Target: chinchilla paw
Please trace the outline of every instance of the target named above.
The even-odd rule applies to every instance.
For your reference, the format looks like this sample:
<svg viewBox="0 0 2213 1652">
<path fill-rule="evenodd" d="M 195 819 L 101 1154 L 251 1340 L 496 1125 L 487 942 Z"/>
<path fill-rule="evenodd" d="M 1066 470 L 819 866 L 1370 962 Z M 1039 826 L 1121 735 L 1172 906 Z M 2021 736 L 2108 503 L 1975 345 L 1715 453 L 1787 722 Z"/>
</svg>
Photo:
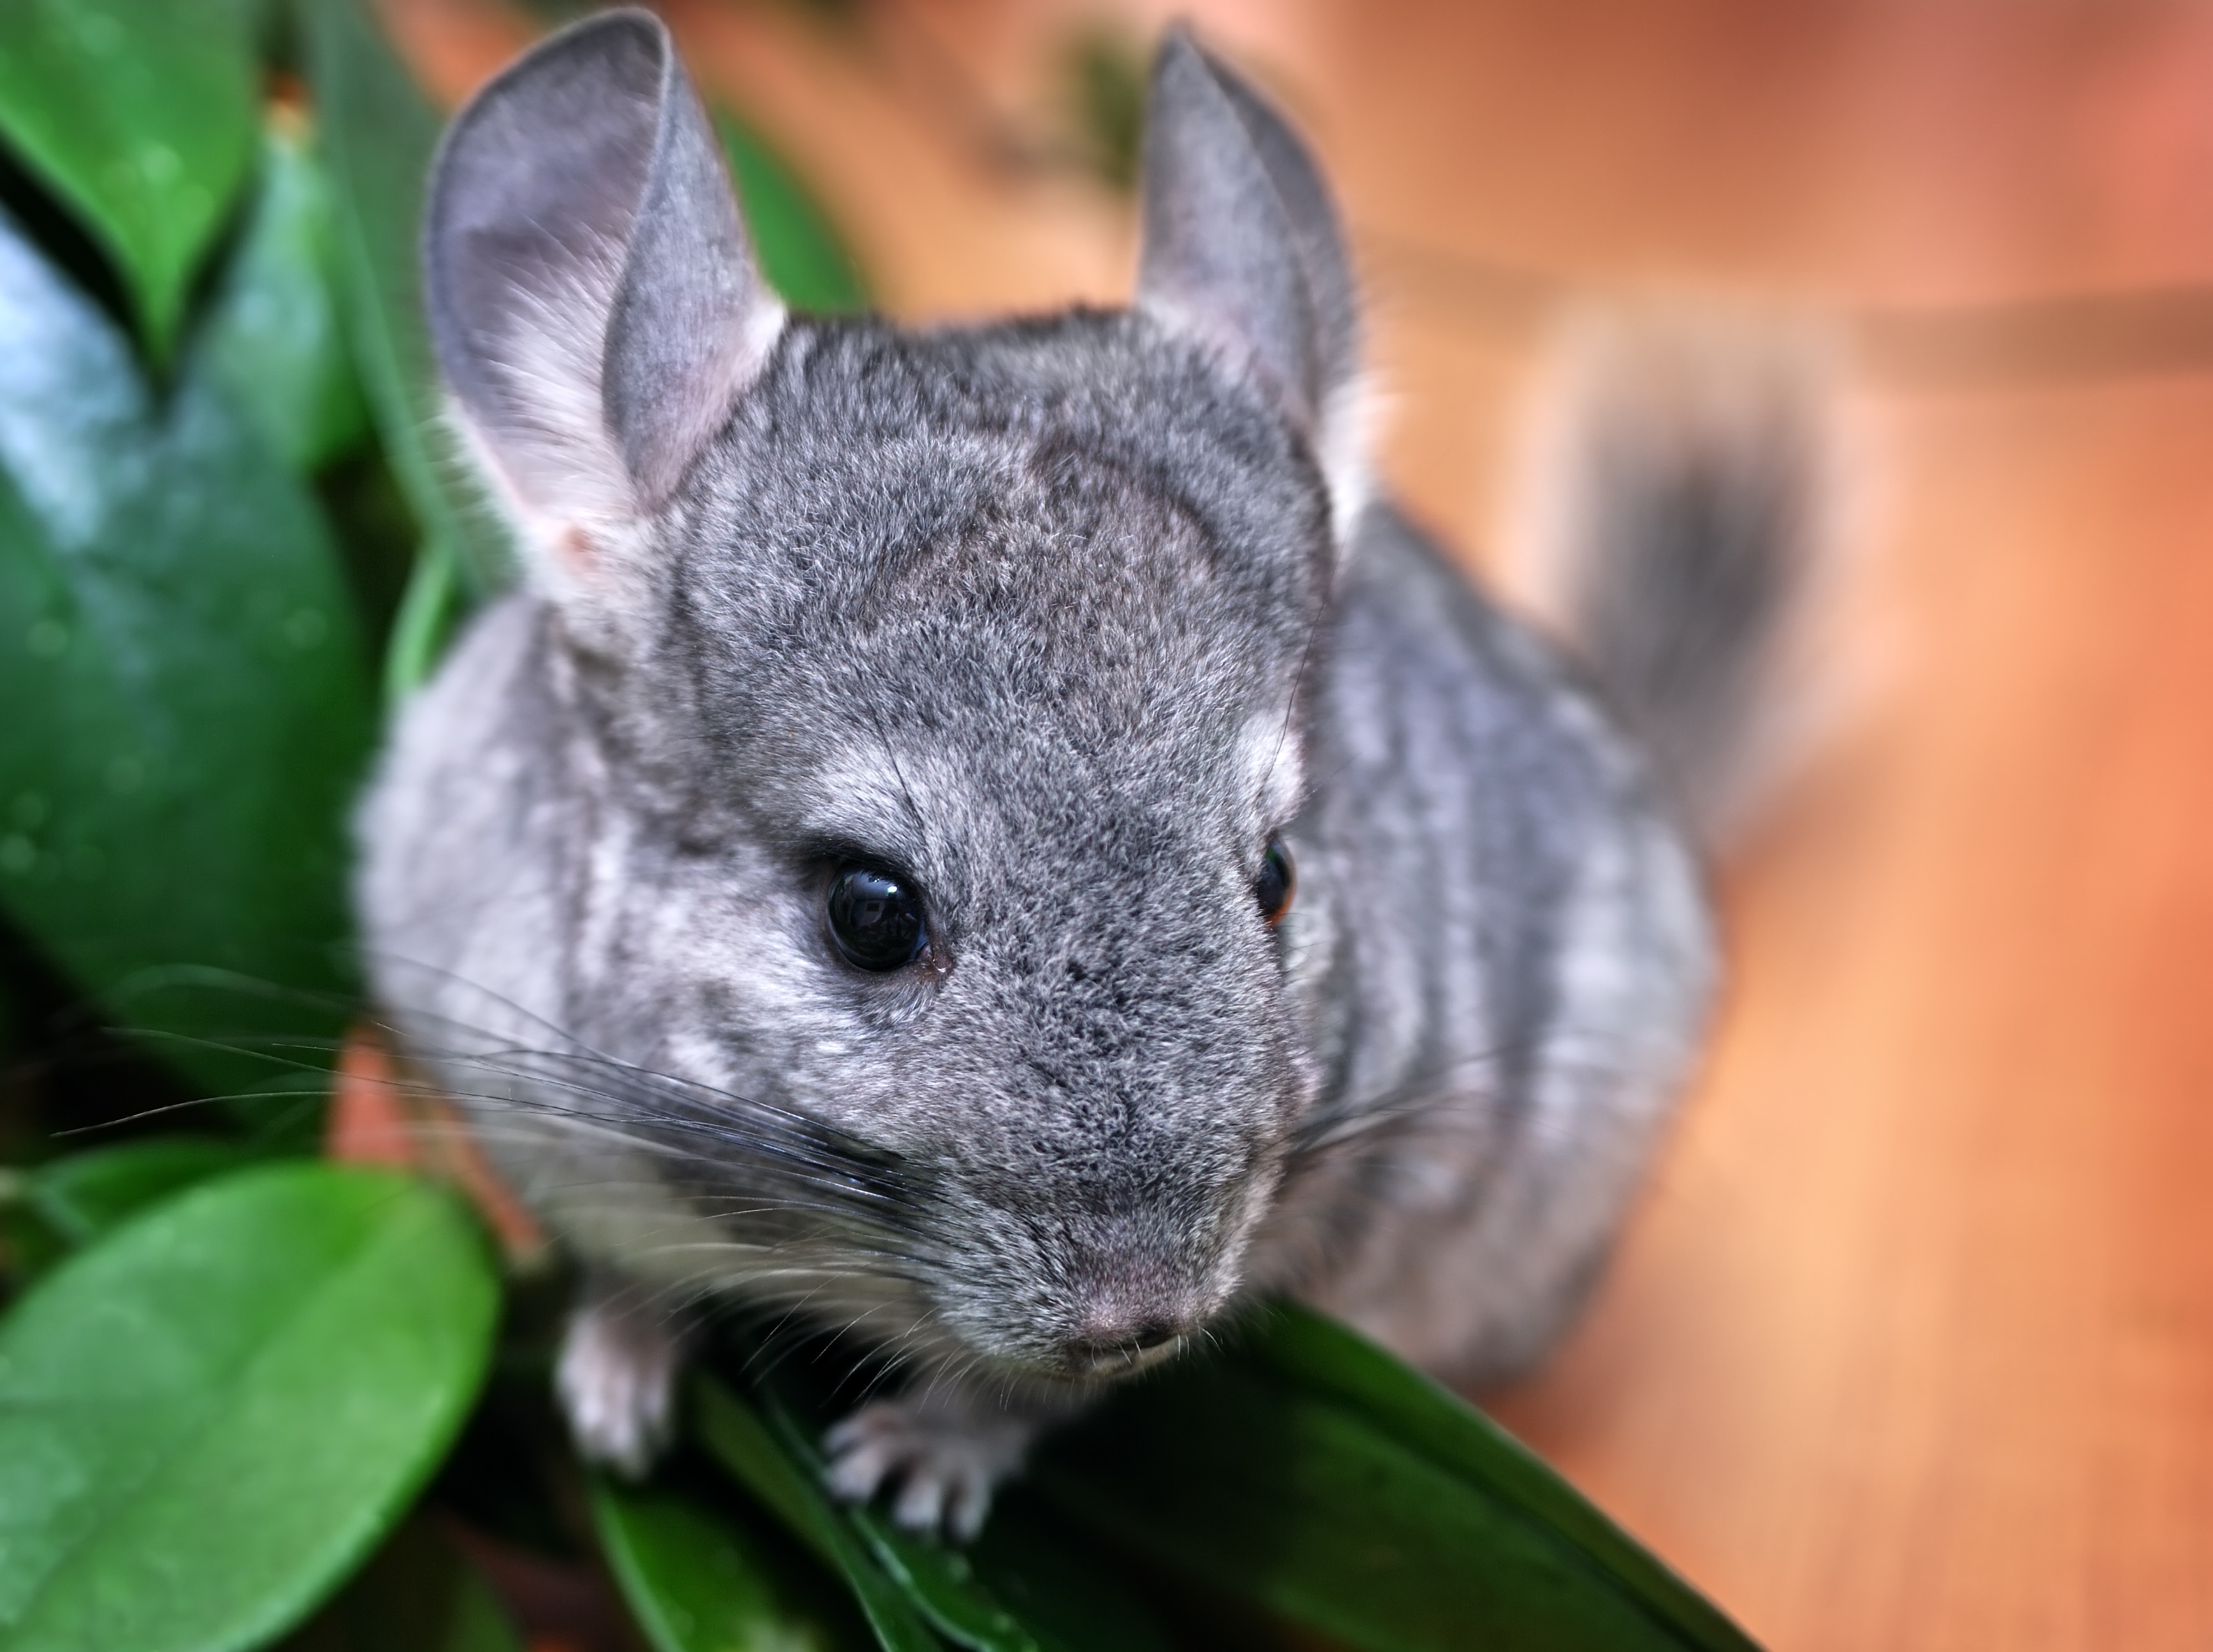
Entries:
<svg viewBox="0 0 2213 1652">
<path fill-rule="evenodd" d="M 579 1451 L 587 1460 L 609 1466 L 632 1478 L 643 1476 L 669 1440 L 673 1421 L 674 1381 L 680 1357 L 680 1340 L 661 1319 L 602 1301 L 581 1305 L 570 1320 L 557 1366 L 556 1386 Z"/>
<path fill-rule="evenodd" d="M 890 1512 L 899 1525 L 916 1531 L 940 1531 L 960 1542 L 973 1539 L 984 1526 L 996 1484 L 1017 1468 L 1037 1428 L 1035 1420 L 1019 1412 L 968 1407 L 957 1403 L 904 1398 L 869 1404 L 829 1431 L 824 1442 L 831 1454 L 827 1481 L 835 1495 L 851 1502 L 866 1502 L 887 1487 L 897 1486 Z"/>
</svg>

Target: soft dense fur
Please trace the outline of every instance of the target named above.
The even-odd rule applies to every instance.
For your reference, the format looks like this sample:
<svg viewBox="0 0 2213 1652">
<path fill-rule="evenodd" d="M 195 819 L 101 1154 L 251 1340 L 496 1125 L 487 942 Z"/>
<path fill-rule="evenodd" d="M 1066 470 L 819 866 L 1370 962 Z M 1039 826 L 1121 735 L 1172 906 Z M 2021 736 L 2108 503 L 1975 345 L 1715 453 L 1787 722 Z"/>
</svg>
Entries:
<svg viewBox="0 0 2213 1652">
<path fill-rule="evenodd" d="M 478 619 L 403 718 L 363 814 L 360 904 L 382 993 L 418 1058 L 465 1103 L 515 1186 L 594 1271 L 562 1381 L 587 1448 L 639 1463 L 666 1409 L 666 1305 L 713 1294 L 788 1306 L 909 1356 L 915 1383 L 834 1436 L 844 1491 L 902 1482 L 901 1517 L 970 1531 L 1034 1427 L 1259 1291 L 1303 1294 L 1455 1382 L 1500 1376 L 1539 1354 L 1592 1278 L 1694 1045 L 1713 972 L 1699 880 L 1639 759 L 1566 668 L 1475 594 L 1364 480 L 1350 283 L 1326 192 L 1288 127 L 1181 36 L 1162 49 L 1149 127 L 1145 259 L 1133 308 L 930 332 L 786 317 L 752 269 L 705 127 L 657 23 L 632 12 L 581 24 L 508 72 L 460 120 L 442 161 L 425 241 L 434 323 L 459 409 L 520 528 L 526 577 Z M 854 970 L 828 944 L 822 902 L 833 869 L 854 859 L 892 867 L 927 896 L 931 952 L 890 975 Z M 1296 863 L 1296 899 L 1271 928 L 1253 889 L 1272 832 Z"/>
<path fill-rule="evenodd" d="M 1577 649 L 1667 784 L 1676 811 L 1709 845 L 1728 842 L 1747 824 L 1801 741 L 1811 685 L 1781 671 L 1803 631 L 1806 602 L 1832 564 L 1843 439 L 1829 351 L 1820 334 L 1800 323 L 1681 302 L 1578 313 L 1561 329 L 1536 397 L 1516 513 L 1508 530 L 1511 583 Z"/>
</svg>

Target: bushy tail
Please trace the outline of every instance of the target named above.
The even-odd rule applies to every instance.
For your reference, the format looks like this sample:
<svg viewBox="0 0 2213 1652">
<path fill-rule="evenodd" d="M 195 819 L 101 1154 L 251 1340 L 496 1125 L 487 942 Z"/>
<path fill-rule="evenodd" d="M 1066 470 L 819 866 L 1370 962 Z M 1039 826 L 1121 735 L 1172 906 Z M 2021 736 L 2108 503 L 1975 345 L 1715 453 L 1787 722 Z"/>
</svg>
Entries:
<svg viewBox="0 0 2213 1652">
<path fill-rule="evenodd" d="M 1783 756 L 1780 666 L 1833 527 L 1839 430 L 1830 354 L 1808 331 L 1710 309 L 1673 307 L 1582 315 L 1564 330 L 1536 402 L 1519 520 L 1511 535 L 1511 582 L 1582 657 L 1624 722 L 1643 741 L 1686 822 L 1711 849 L 1722 846 L 1743 825 Z"/>
</svg>

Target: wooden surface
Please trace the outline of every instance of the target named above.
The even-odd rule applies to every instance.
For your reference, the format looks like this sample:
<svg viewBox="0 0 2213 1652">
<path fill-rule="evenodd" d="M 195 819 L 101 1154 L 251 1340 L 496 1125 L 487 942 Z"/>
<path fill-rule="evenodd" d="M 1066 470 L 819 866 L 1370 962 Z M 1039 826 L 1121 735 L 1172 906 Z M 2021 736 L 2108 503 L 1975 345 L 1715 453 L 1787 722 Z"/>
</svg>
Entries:
<svg viewBox="0 0 2213 1652">
<path fill-rule="evenodd" d="M 1593 1314 L 1540 1376 L 1496 1404 L 1508 1423 L 1777 1649 L 2213 1647 L 2213 305 L 2190 284 L 2213 279 L 2213 11 L 2172 4 L 1764 6 L 1701 0 L 1221 3 L 1183 6 L 1308 123 L 1346 200 L 1376 307 L 1375 355 L 1396 397 L 1386 467 L 1416 506 L 1479 558 L 1500 513 L 1515 399 L 1549 314 L 1574 293 L 1662 283 L 1797 302 L 1831 315 L 1854 347 L 1863 444 L 1855 607 L 1882 690 L 1804 776 L 1723 881 L 1737 975 L 1710 1063 Z M 703 80 L 755 113 L 848 223 L 889 308 L 917 319 L 1119 295 L 1132 253 L 1126 204 L 1082 176 L 1006 159 L 1052 122 L 1052 63 L 1085 19 L 1119 15 L 1141 37 L 1167 9 L 954 0 L 852 9 L 841 26 L 796 7 L 687 0 L 669 9 Z M 443 94 L 456 96 L 527 31 L 509 13 L 405 0 L 393 9 Z"/>
</svg>

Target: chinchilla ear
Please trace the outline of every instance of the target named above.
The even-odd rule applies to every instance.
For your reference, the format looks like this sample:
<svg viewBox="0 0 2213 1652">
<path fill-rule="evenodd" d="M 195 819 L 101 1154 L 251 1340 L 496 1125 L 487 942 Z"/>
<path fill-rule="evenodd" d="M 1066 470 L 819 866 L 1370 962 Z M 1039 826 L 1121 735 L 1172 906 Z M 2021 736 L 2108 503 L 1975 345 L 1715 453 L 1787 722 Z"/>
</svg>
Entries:
<svg viewBox="0 0 2213 1652">
<path fill-rule="evenodd" d="M 432 172 L 424 232 L 425 290 L 437 357 L 466 424 L 515 516 L 541 576 L 558 586 L 590 582 L 600 560 L 620 554 L 642 518 L 664 502 L 772 349 L 785 313 L 754 264 L 717 142 L 661 22 L 634 9 L 593 17 L 543 42 L 479 91 L 448 131 Z"/>
<path fill-rule="evenodd" d="M 1366 498 L 1357 310 L 1352 272 L 1338 216 L 1314 159 L 1287 121 L 1244 80 L 1205 52 L 1180 25 L 1167 34 L 1153 69 L 1143 152 L 1143 245 L 1137 284 L 1137 305 L 1168 324 L 1195 333 L 1256 369 L 1314 442 L 1332 490 L 1341 534 Z"/>
</svg>

